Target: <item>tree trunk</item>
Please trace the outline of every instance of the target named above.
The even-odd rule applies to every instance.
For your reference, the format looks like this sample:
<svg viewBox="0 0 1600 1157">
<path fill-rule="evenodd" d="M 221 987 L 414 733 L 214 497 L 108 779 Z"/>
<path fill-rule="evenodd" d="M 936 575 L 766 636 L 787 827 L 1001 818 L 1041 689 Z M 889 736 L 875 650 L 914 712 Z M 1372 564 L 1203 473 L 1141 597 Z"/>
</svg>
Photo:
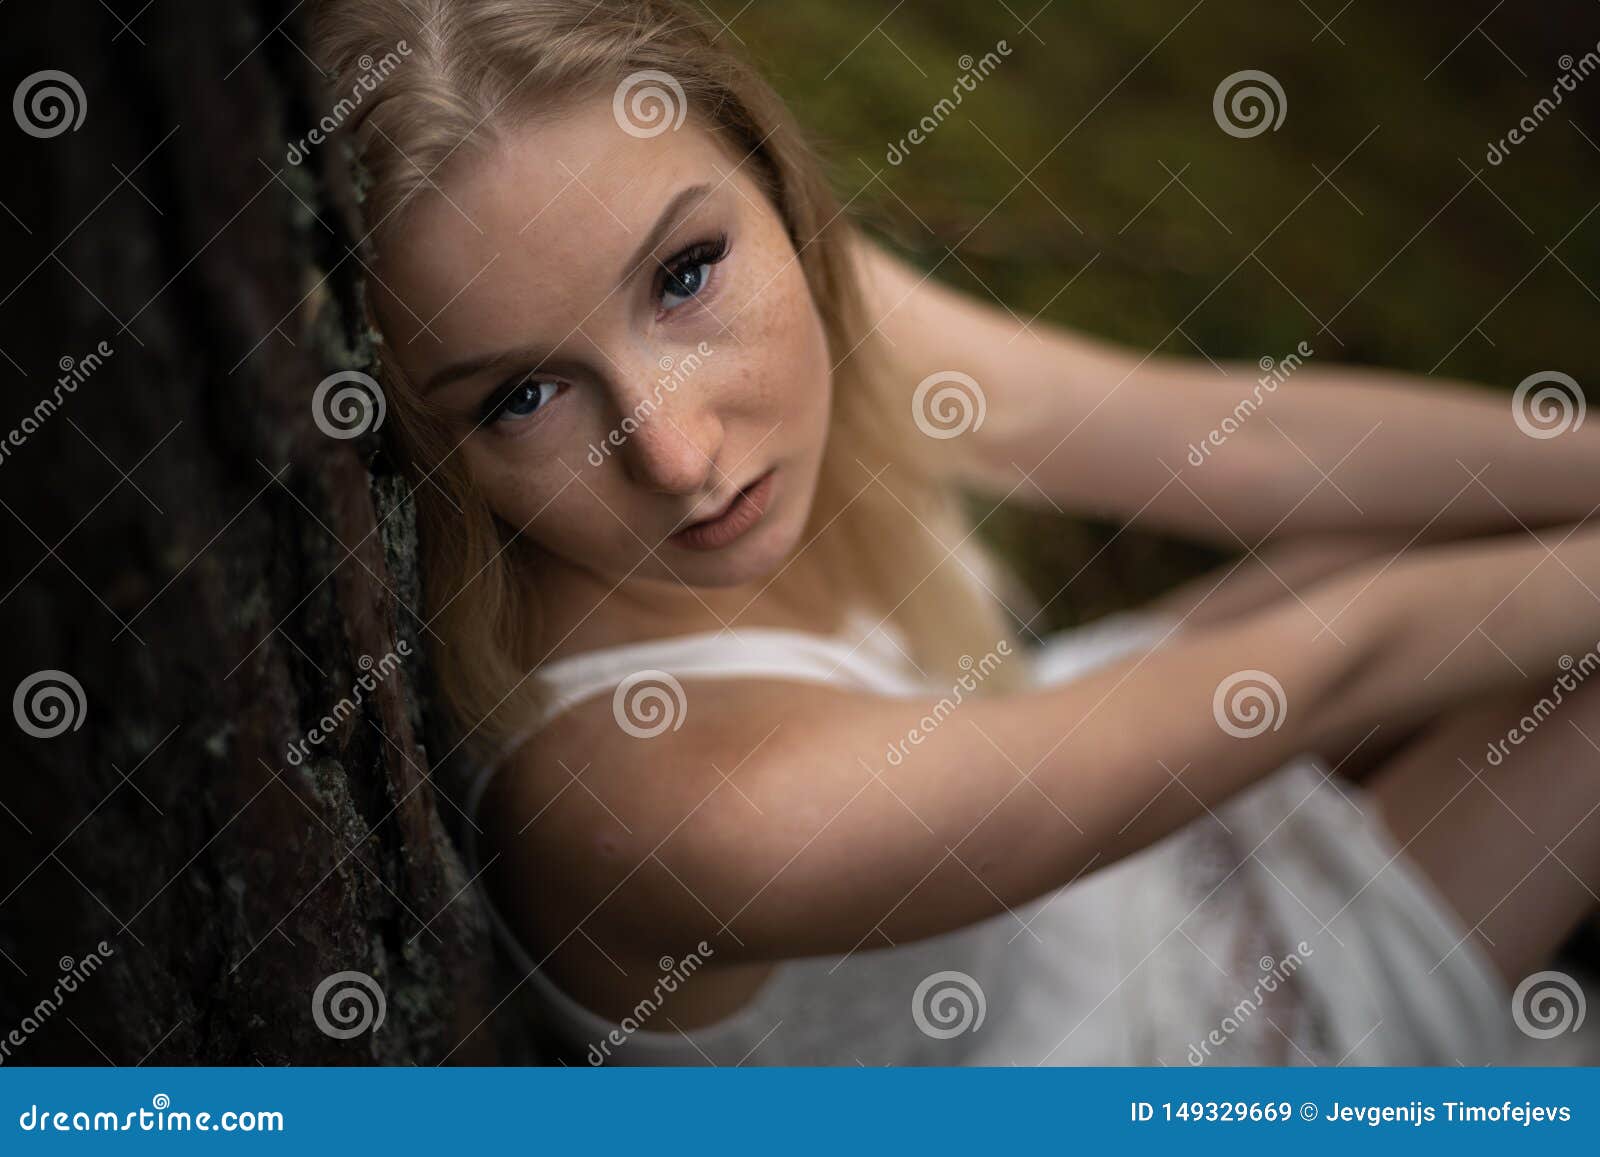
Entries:
<svg viewBox="0 0 1600 1157">
<path fill-rule="evenodd" d="M 374 465 L 385 432 L 333 438 L 313 419 L 312 394 L 328 375 L 366 360 L 350 188 L 342 145 L 313 145 L 298 166 L 285 156 L 329 108 L 304 53 L 303 9 L 289 0 L 165 0 L 155 4 L 63 0 L 5 8 L 6 85 L 53 68 L 81 87 L 82 124 L 57 132 L 45 96 L 10 119 L 0 222 L 11 254 L 0 289 L 0 371 L 9 383 L 0 410 L 0 514 L 9 548 L 0 572 L 0 690 L 15 700 L 4 730 L 0 810 L 0 1061 L 7 1063 L 481 1063 L 527 1057 L 494 1010 L 507 984 L 493 974 L 485 915 L 445 831 L 456 807 L 430 778 L 420 689 L 427 687 L 412 518 L 405 483 Z"/>
</svg>

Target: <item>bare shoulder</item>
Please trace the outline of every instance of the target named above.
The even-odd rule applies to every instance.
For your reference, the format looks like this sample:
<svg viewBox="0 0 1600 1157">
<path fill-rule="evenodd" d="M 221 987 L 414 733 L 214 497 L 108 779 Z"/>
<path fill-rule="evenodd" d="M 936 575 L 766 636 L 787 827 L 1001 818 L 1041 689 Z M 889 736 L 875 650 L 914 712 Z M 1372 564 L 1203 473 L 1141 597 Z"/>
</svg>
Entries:
<svg viewBox="0 0 1600 1157">
<path fill-rule="evenodd" d="M 560 715 L 513 756 L 492 781 L 478 821 L 495 857 L 496 896 L 512 908 L 513 925 L 542 943 L 555 943 L 579 926 L 602 941 L 607 951 L 652 960 L 673 949 L 669 938 L 691 943 L 717 932 L 782 865 L 783 827 L 795 825 L 796 808 L 804 806 L 804 778 L 792 773 L 826 737 L 824 731 L 861 712 L 855 695 L 834 686 L 773 680 L 684 680 L 675 686 L 638 688 L 614 706 L 612 693 L 596 694 Z"/>
<path fill-rule="evenodd" d="M 835 687 L 762 680 L 685 680 L 680 698 L 666 685 L 663 697 L 614 708 L 612 692 L 593 695 L 556 718 L 510 759 L 494 778 L 478 815 L 488 883 L 499 910 L 537 964 L 584 1006 L 615 1019 L 626 1016 L 660 973 L 662 958 L 696 961 L 695 975 L 679 987 L 666 1006 L 674 1024 L 707 1024 L 731 1013 L 758 988 L 782 951 L 786 918 L 767 919 L 757 896 L 783 894 L 773 886 L 804 843 L 805 820 L 797 817 L 806 786 L 794 768 L 817 721 L 837 716 L 852 696 Z"/>
</svg>

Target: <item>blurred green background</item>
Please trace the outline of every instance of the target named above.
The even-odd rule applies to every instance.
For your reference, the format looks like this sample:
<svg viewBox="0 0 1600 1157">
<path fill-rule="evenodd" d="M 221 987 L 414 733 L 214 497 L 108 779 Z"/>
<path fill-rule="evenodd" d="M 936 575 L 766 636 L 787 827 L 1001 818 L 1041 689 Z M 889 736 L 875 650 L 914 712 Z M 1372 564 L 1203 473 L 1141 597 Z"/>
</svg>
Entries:
<svg viewBox="0 0 1600 1157">
<path fill-rule="evenodd" d="M 877 234 L 926 269 L 955 247 L 937 276 L 1006 305 L 1021 318 L 1050 320 L 1148 350 L 1215 359 L 1278 356 L 1305 338 L 1330 360 L 1376 364 L 1510 388 L 1533 371 L 1560 368 L 1586 386 L 1600 379 L 1594 324 L 1600 317 L 1600 72 L 1590 77 L 1497 167 L 1485 151 L 1513 127 L 1600 38 L 1600 3 L 1398 6 L 1330 0 L 1267 3 L 993 0 L 709 0 L 707 8 L 759 63 L 828 157 L 841 198 Z M 1063 626 L 1145 599 L 1221 558 L 1209 550 L 1057 516 L 1005 509 L 982 526 L 1045 600 L 1110 540 L 1110 547 L 1046 607 L 1036 628 Z M 1288 112 L 1278 130 L 1243 140 L 1222 132 L 1212 114 L 1212 96 L 1222 79 L 1245 68 L 1269 72 L 1284 88 Z M 900 165 L 885 156 L 968 69 L 1003 38 L 1011 52 Z"/>
</svg>

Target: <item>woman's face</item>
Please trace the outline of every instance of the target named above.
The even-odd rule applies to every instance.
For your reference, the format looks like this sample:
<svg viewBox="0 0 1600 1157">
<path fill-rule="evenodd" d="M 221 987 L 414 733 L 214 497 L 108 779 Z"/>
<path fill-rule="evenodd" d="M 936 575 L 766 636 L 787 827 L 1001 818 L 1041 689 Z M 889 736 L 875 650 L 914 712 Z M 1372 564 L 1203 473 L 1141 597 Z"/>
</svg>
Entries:
<svg viewBox="0 0 1600 1157">
<path fill-rule="evenodd" d="M 748 171 L 690 118 L 677 129 L 643 139 L 620 128 L 608 93 L 553 121 L 502 133 L 492 152 L 463 164 L 439 185 L 416 196 L 400 226 L 379 233 L 376 303 L 388 350 L 426 398 L 447 414 L 456 452 L 497 515 L 556 559 L 609 585 L 642 579 L 699 586 L 729 586 L 771 575 L 797 545 L 809 514 L 829 418 L 831 371 L 824 329 L 784 226 Z"/>
</svg>

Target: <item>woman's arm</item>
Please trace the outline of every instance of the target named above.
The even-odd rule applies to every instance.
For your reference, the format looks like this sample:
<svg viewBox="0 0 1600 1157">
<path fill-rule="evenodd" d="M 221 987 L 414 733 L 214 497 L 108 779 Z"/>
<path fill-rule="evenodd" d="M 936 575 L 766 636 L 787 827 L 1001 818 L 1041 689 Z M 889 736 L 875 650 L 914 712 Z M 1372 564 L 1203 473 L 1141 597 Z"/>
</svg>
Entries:
<svg viewBox="0 0 1600 1157">
<path fill-rule="evenodd" d="M 1418 549 L 1391 563 L 1337 576 L 1307 592 L 1309 609 L 1289 600 L 1225 623 L 1175 635 L 1167 646 L 1057 687 L 964 702 L 937 726 L 927 727 L 928 700 L 882 698 L 827 686 L 759 681 L 686 682 L 688 717 L 683 729 L 643 742 L 620 732 L 604 695 L 562 717 L 501 781 L 485 814 L 514 925 L 533 943 L 562 944 L 579 929 L 621 960 L 648 961 L 706 938 L 726 964 L 850 950 L 932 935 L 1014 907 L 1154 841 L 1304 751 L 1352 741 L 1379 724 L 1405 726 L 1464 698 L 1519 683 L 1522 671 L 1552 670 L 1559 656 L 1600 639 L 1600 603 L 1584 587 L 1600 582 L 1600 530 L 1583 529 L 1557 548 L 1556 560 L 1525 534 Z M 1213 695 L 1242 669 L 1267 670 L 1283 690 L 1275 729 L 1242 739 L 1219 726 Z M 1318 632 L 1318 619 L 1333 622 L 1339 636 Z M 899 760 L 887 752 L 914 733 Z"/>
<path fill-rule="evenodd" d="M 1600 424 L 1587 424 L 1552 439 L 1531 438 L 1517 426 L 1510 399 L 1463 383 L 1331 364 L 1339 349 L 1331 338 L 1308 333 L 1310 357 L 1292 349 L 1260 351 L 1277 362 L 1277 377 L 1252 362 L 1211 363 L 1128 351 L 1038 320 L 1027 326 L 1000 307 L 948 288 L 863 239 L 859 251 L 869 305 L 908 393 L 931 373 L 958 369 L 978 381 L 988 409 L 983 425 L 960 436 L 970 453 L 948 457 L 963 483 L 1026 503 L 1046 503 L 1230 546 L 1299 533 L 1354 530 L 1438 539 L 1579 521 L 1600 505 Z"/>
</svg>

